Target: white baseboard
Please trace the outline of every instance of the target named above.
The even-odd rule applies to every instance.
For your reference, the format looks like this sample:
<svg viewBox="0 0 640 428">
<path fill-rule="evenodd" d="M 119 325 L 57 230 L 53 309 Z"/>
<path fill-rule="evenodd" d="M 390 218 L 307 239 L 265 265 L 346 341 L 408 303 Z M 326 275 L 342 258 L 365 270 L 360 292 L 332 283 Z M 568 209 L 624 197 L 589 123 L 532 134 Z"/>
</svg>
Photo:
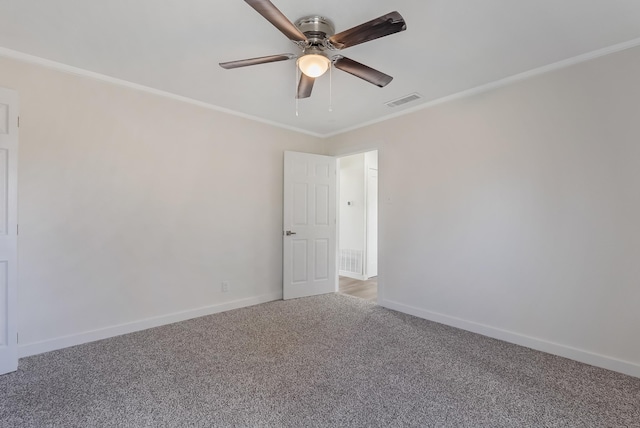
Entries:
<svg viewBox="0 0 640 428">
<path fill-rule="evenodd" d="M 218 313 L 282 299 L 282 292 L 272 293 L 194 309 L 145 319 L 80 333 L 32 343 L 18 344 L 18 354 L 19 358 L 35 355 L 68 347 L 130 333 L 212 314 Z"/>
<path fill-rule="evenodd" d="M 394 310 L 439 323 L 447 325 L 530 348 L 540 351 L 574 360 L 580 362 L 640 378 L 640 364 L 629 362 L 556 343 L 497 328 L 415 307 L 385 299 L 379 301 L 378 305 Z"/>
</svg>

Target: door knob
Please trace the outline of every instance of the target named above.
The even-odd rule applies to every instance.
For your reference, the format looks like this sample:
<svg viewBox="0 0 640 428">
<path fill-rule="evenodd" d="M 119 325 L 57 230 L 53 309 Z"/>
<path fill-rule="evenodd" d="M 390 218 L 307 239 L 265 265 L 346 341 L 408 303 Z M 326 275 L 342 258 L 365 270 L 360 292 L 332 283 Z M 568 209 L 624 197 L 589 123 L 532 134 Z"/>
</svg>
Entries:
<svg viewBox="0 0 640 428">
<path fill-rule="evenodd" d="M 296 233 L 297 232 L 287 231 L 286 230 L 285 235 L 288 236 L 295 235 Z"/>
</svg>

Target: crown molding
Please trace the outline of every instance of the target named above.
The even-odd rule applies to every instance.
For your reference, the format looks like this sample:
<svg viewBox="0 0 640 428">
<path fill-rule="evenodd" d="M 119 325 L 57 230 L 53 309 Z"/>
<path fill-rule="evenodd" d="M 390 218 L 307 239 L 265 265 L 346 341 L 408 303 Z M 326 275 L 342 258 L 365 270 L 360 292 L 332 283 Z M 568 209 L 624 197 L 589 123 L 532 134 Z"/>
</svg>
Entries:
<svg viewBox="0 0 640 428">
<path fill-rule="evenodd" d="M 171 99 L 262 123 L 279 128 L 323 139 L 329 138 L 352 131 L 449 102 L 470 97 L 544 74 L 562 69 L 614 53 L 640 46 L 640 38 L 603 48 L 517 74 L 424 103 L 414 107 L 410 108 L 350 127 L 341 129 L 333 132 L 322 134 L 295 127 L 225 108 L 201 101 L 98 73 L 6 48 L 0 47 L 0 56 L 2 56 L 64 72 L 90 78 Z"/>
<path fill-rule="evenodd" d="M 625 50 L 640 46 L 640 38 L 632 40 L 576 56 L 560 61 L 501 79 L 440 98 L 426 102 L 420 105 L 350 127 L 326 134 L 321 135 L 324 138 L 328 138 L 392 119 L 449 102 L 470 97 L 509 85 L 544 74 L 566 68 L 604 56 Z"/>
<path fill-rule="evenodd" d="M 304 134 L 318 138 L 324 138 L 325 135 L 294 127 L 232 110 L 194 99 L 117 78 L 65 64 L 6 48 L 0 46 L 0 56 L 9 58 L 41 66 L 47 68 L 96 80 L 163 97 L 177 101 L 247 119 L 284 129 Z"/>
</svg>

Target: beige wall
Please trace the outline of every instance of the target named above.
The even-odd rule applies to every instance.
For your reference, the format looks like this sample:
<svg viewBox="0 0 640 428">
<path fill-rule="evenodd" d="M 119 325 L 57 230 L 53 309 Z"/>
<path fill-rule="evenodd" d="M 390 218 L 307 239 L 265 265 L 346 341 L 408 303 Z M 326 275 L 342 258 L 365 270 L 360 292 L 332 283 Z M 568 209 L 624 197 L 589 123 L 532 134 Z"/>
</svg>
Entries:
<svg viewBox="0 0 640 428">
<path fill-rule="evenodd" d="M 0 86 L 18 90 L 21 100 L 19 183 L 20 340 L 24 355 L 204 313 L 277 298 L 281 291 L 282 151 L 289 150 L 342 154 L 380 148 L 380 276 L 383 305 L 499 338 L 640 376 L 640 343 L 637 339 L 640 295 L 640 167 L 640 84 L 640 49 L 636 48 L 357 130 L 324 141 L 241 118 L 87 78 L 0 58 Z M 231 293 L 220 293 L 221 280 L 231 281 Z"/>
<path fill-rule="evenodd" d="M 318 139 L 162 97 L 13 60 L 0 58 L 0 86 L 19 91 L 21 115 L 19 166 L 19 333 L 23 355 L 173 320 L 187 315 L 166 316 L 205 307 L 215 310 L 280 298 L 281 290 L 282 167 L 284 150 L 316 152 L 323 147 Z M 221 280 L 230 280 L 231 292 L 221 293 Z"/>
<path fill-rule="evenodd" d="M 410 114 L 334 137 L 329 142 L 329 153 L 341 154 L 369 148 L 380 147 L 380 226 L 381 278 L 384 289 L 383 304 L 428 318 L 640 376 L 640 223 L 640 48 L 635 48 L 464 99 Z"/>
</svg>

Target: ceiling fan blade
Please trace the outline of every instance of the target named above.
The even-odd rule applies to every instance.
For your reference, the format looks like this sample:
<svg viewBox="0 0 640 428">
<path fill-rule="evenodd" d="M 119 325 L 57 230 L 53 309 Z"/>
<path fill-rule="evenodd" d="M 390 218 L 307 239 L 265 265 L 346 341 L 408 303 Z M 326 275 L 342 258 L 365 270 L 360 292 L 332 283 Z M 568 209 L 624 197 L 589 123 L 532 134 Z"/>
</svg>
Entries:
<svg viewBox="0 0 640 428">
<path fill-rule="evenodd" d="M 329 42 L 335 49 L 343 49 L 389 35 L 406 30 L 406 24 L 402 16 L 396 11 L 394 11 L 370 21 L 336 34 L 329 38 Z"/>
<path fill-rule="evenodd" d="M 339 56 L 338 59 L 334 60 L 334 66 L 339 69 L 362 79 L 379 87 L 383 87 L 392 81 L 393 77 L 367 66 L 345 57 Z"/>
<path fill-rule="evenodd" d="M 294 54 L 281 54 L 275 55 L 253 58 L 219 63 L 222 68 L 229 69 L 255 65 L 267 63 L 287 60 L 295 58 L 297 56 Z"/>
<path fill-rule="evenodd" d="M 268 0 L 244 0 L 247 3 L 292 41 L 297 42 L 307 42 L 307 37 L 274 5 Z"/>
<path fill-rule="evenodd" d="M 303 73 L 301 73 L 301 77 L 299 83 L 296 97 L 299 99 L 306 98 L 310 97 L 313 87 L 316 78 L 310 77 Z"/>
</svg>

